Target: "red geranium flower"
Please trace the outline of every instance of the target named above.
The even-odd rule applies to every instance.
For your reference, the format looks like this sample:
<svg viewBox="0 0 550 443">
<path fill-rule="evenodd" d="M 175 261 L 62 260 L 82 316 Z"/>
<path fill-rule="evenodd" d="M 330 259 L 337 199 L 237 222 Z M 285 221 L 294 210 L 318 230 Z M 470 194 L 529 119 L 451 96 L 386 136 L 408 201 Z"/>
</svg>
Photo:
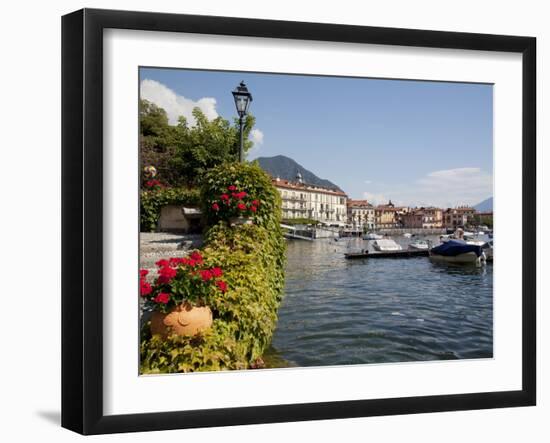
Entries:
<svg viewBox="0 0 550 443">
<path fill-rule="evenodd" d="M 161 259 L 155 263 L 159 268 L 169 266 L 169 261 L 165 259 Z"/>
<path fill-rule="evenodd" d="M 226 282 L 222 280 L 217 280 L 215 284 L 224 294 L 226 292 L 228 287 Z"/>
<path fill-rule="evenodd" d="M 256 206 L 252 206 L 251 205 L 250 210 L 255 213 L 257 210 Z"/>
<path fill-rule="evenodd" d="M 202 264 L 203 260 L 203 258 L 201 254 L 197 251 L 195 251 L 190 254 L 190 258 L 199 264 Z"/>
<path fill-rule="evenodd" d="M 236 189 L 237 188 L 233 185 L 231 185 L 226 188 L 230 191 L 235 191 Z"/>
<path fill-rule="evenodd" d="M 260 203 L 259 200 L 253 200 L 252 203 L 252 205 L 257 206 L 255 207 L 259 206 Z"/>
<path fill-rule="evenodd" d="M 227 200 L 225 201 L 229 200 L 229 195 L 227 194 L 223 194 L 219 197 L 223 200 Z"/>
<path fill-rule="evenodd" d="M 159 187 L 161 188 L 165 186 L 157 179 L 150 179 L 152 180 L 147 181 L 145 185 L 150 188 Z"/>
<path fill-rule="evenodd" d="M 145 296 L 149 295 L 152 291 L 152 289 L 151 285 L 147 282 L 143 280 L 140 280 L 140 294 L 141 296 Z"/>
<path fill-rule="evenodd" d="M 140 277 L 144 277 L 148 275 L 148 270 L 144 269 L 141 269 L 140 272 Z"/>
<path fill-rule="evenodd" d="M 170 295 L 167 293 L 160 292 L 154 299 L 154 301 L 158 303 L 166 304 L 168 303 L 170 299 Z"/>
<path fill-rule="evenodd" d="M 169 262 L 170 266 L 175 267 L 176 267 L 180 264 L 183 264 L 184 258 L 177 257 L 173 257 L 169 259 Z"/>
<path fill-rule="evenodd" d="M 208 281 L 212 279 L 213 277 L 213 275 L 211 271 L 209 270 L 202 270 L 198 272 L 200 272 L 200 275 L 203 281 Z"/>
<path fill-rule="evenodd" d="M 212 206 L 212 209 L 215 211 L 219 211 L 219 209 L 220 209 L 218 204 L 216 203 L 215 202 Z"/>
<path fill-rule="evenodd" d="M 159 271 L 159 276 L 158 281 L 159 283 L 164 284 L 168 283 L 176 276 L 177 272 L 177 270 L 167 266 L 162 268 Z"/>
<path fill-rule="evenodd" d="M 222 276 L 223 274 L 223 273 L 222 269 L 218 267 L 215 267 L 210 270 L 213 276 L 217 278 Z"/>
<path fill-rule="evenodd" d="M 239 203 L 237 206 L 238 209 L 242 211 L 242 210 L 246 210 L 246 205 L 243 203 Z"/>
</svg>

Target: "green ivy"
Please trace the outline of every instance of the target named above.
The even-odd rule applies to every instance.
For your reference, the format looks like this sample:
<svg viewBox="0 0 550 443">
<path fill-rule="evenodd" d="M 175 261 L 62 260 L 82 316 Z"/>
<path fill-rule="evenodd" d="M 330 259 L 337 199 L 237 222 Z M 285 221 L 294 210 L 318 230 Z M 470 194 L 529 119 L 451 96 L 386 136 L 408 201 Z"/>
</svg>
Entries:
<svg viewBox="0 0 550 443">
<path fill-rule="evenodd" d="M 247 163 L 214 168 L 203 183 L 202 198 L 206 199 L 235 183 L 262 199 L 264 211 L 259 214 L 255 224 L 231 227 L 223 221 L 211 225 L 205 236 L 205 244 L 202 253 L 207 266 L 218 266 L 224 269 L 224 279 L 229 286 L 225 294 L 213 293 L 206 301 L 213 311 L 215 319 L 212 328 L 198 336 L 190 337 L 173 336 L 163 340 L 157 336 L 151 337 L 148 328 L 144 328 L 141 345 L 141 369 L 143 373 L 166 373 L 244 369 L 251 367 L 263 354 L 270 343 L 277 321 L 277 312 L 284 289 L 285 243 L 280 226 L 280 197 L 268 176 L 256 166 Z M 210 223 L 215 222 L 215 217 L 210 216 Z"/>
<path fill-rule="evenodd" d="M 199 192 L 197 189 L 177 188 L 162 188 L 154 190 L 142 190 L 140 197 L 140 232 L 153 232 L 156 230 L 160 215 L 161 208 L 166 205 L 179 205 L 200 206 L 200 200 Z"/>
</svg>

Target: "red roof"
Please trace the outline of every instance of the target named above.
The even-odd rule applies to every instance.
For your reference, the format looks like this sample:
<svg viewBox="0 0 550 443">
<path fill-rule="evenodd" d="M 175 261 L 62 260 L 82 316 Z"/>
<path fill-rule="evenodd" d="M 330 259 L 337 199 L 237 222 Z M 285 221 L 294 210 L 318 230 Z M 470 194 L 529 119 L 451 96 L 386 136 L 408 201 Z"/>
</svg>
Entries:
<svg viewBox="0 0 550 443">
<path fill-rule="evenodd" d="M 347 206 L 350 207 L 363 208 L 367 207 L 369 208 L 373 208 L 372 204 L 371 204 L 366 200 L 355 200 L 349 199 L 347 202 Z"/>
</svg>

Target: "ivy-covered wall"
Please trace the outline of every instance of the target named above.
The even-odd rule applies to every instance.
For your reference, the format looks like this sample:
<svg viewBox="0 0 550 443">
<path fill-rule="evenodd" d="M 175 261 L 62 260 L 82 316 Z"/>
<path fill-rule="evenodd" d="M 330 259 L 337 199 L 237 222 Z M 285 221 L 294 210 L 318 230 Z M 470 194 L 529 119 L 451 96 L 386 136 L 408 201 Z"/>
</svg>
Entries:
<svg viewBox="0 0 550 443">
<path fill-rule="evenodd" d="M 255 366 L 270 342 L 277 322 L 277 312 L 284 288 L 285 243 L 280 226 L 280 195 L 273 186 L 270 179 L 256 164 L 233 164 L 213 168 L 205 178 L 201 192 L 201 197 L 210 226 L 205 236 L 205 246 L 201 252 L 207 265 L 223 268 L 228 290 L 221 296 L 218 292 L 206 301 L 215 314 L 212 328 L 198 336 L 190 337 L 172 336 L 165 340 L 157 336 L 151 337 L 147 327 L 143 330 L 141 348 L 141 369 L 143 373 L 164 373 L 234 369 L 244 369 Z M 230 226 L 225 220 L 218 220 L 215 213 L 211 212 L 212 201 L 217 199 L 229 186 L 235 186 L 253 196 L 260 201 L 253 225 Z"/>
</svg>

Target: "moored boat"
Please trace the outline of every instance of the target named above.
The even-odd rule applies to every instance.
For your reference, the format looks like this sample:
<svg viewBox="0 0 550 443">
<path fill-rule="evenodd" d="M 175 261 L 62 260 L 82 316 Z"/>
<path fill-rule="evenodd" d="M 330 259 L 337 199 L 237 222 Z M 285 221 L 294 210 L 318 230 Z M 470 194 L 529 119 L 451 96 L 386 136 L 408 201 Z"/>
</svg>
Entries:
<svg viewBox="0 0 550 443">
<path fill-rule="evenodd" d="M 403 249 L 402 247 L 393 240 L 391 239 L 379 239 L 375 241 L 374 240 L 373 245 L 374 249 L 381 252 L 399 251 Z"/>
<path fill-rule="evenodd" d="M 481 246 L 469 244 L 461 240 L 448 240 L 448 241 L 438 246 L 431 249 L 429 256 L 431 261 L 436 262 L 459 264 L 469 264 L 480 265 L 485 262 L 486 257 Z"/>
<path fill-rule="evenodd" d="M 493 240 L 490 240 L 481 246 L 484 253 L 486 257 L 486 261 L 493 261 L 493 251 L 494 245 Z"/>
<path fill-rule="evenodd" d="M 429 242 L 426 240 L 417 240 L 410 244 L 409 245 L 409 249 L 414 250 L 428 250 L 429 248 Z"/>
<path fill-rule="evenodd" d="M 374 240 L 383 239 L 383 235 L 378 234 L 371 232 L 368 233 L 363 236 L 364 241 L 365 240 Z"/>
</svg>

